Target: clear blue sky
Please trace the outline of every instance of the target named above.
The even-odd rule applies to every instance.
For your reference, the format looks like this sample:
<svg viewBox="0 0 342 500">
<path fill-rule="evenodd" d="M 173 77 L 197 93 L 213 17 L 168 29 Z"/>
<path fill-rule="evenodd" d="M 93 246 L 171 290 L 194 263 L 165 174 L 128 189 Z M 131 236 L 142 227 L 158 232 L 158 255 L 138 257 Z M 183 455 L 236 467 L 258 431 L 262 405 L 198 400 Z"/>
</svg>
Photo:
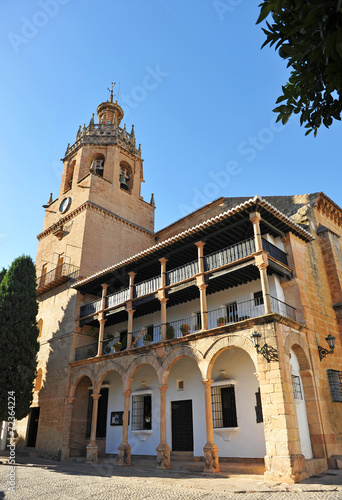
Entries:
<svg viewBox="0 0 342 500">
<path fill-rule="evenodd" d="M 286 195 L 322 191 L 342 206 L 340 165 L 341 159 L 341 123 L 336 123 L 328 130 L 322 127 L 317 138 L 305 137 L 296 117 L 284 127 L 275 123 L 274 104 L 289 74 L 285 64 L 271 48 L 260 49 L 265 37 L 257 24 L 258 3 L 244 0 L 102 0 L 97 2 L 88 0 L 1 0 L 1 27 L 1 184 L 0 267 L 9 266 L 13 259 L 24 253 L 35 257 L 37 246 L 36 235 L 41 231 L 46 203 L 50 193 L 58 194 L 62 159 L 68 142 L 73 143 L 79 125 L 89 121 L 98 104 L 108 98 L 107 88 L 112 81 L 121 82 L 119 102 L 126 112 L 127 130 L 134 122 L 137 141 L 142 144 L 145 180 L 142 193 L 147 202 L 154 191 L 156 202 L 156 229 L 163 227 L 190 211 L 220 196 Z M 219 12 L 218 5 L 226 5 L 225 12 Z"/>
</svg>

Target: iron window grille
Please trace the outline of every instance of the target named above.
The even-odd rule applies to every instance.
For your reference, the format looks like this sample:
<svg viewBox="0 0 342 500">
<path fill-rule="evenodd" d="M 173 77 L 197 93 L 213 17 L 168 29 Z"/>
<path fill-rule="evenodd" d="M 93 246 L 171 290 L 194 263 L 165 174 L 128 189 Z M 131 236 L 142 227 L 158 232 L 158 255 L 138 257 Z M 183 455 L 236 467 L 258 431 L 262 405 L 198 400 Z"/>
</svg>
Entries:
<svg viewBox="0 0 342 500">
<path fill-rule="evenodd" d="M 262 423 L 263 421 L 263 417 L 262 406 L 260 389 L 259 387 L 258 392 L 255 393 L 256 399 L 256 404 L 255 408 L 256 416 L 256 423 Z"/>
<path fill-rule="evenodd" d="M 211 390 L 212 400 L 213 426 L 215 428 L 238 427 L 237 420 L 236 404 L 235 395 L 235 389 L 234 385 L 230 384 L 228 385 L 216 386 L 212 386 Z"/>
<path fill-rule="evenodd" d="M 145 394 L 140 395 L 136 395 L 132 396 L 132 430 L 152 430 L 152 412 L 151 395 Z"/>
<path fill-rule="evenodd" d="M 327 370 L 327 375 L 329 384 L 330 392 L 332 401 L 337 402 L 342 402 L 342 371 L 341 371 L 330 369 Z"/>
<path fill-rule="evenodd" d="M 292 379 L 294 394 L 295 400 L 304 400 L 301 386 L 300 377 L 297 375 L 292 374 Z"/>
</svg>

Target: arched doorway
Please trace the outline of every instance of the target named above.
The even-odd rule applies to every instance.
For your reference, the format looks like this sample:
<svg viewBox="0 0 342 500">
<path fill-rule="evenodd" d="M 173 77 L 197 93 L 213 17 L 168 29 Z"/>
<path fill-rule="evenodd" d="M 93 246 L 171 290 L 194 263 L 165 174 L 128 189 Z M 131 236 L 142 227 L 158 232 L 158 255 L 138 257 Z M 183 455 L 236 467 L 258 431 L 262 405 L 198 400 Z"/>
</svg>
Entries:
<svg viewBox="0 0 342 500">
<path fill-rule="evenodd" d="M 87 430 L 87 420 L 89 420 L 89 412 L 88 408 L 89 404 L 89 390 L 92 384 L 91 380 L 86 376 L 82 377 L 77 386 L 75 391 L 71 421 L 70 434 L 70 457 L 86 456 L 86 449 L 89 439 L 86 438 Z"/>
<path fill-rule="evenodd" d="M 304 389 L 302 379 L 300 373 L 300 365 L 297 357 L 293 350 L 290 350 L 290 358 L 292 381 L 295 401 L 298 426 L 301 447 L 302 453 L 307 460 L 313 458 L 313 453 L 311 443 L 306 407 Z"/>
</svg>

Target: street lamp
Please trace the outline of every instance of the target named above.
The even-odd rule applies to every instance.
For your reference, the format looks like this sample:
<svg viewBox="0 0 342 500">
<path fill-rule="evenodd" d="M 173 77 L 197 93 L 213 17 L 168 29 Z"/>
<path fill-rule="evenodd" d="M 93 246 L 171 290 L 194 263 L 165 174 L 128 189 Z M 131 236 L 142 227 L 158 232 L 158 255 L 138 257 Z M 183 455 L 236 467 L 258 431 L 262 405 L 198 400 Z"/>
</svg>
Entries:
<svg viewBox="0 0 342 500">
<path fill-rule="evenodd" d="M 327 342 L 330 348 L 330 350 L 326 350 L 328 349 L 321 347 L 319 344 L 318 347 L 320 361 L 329 354 L 333 354 L 334 353 L 335 345 L 335 341 L 336 337 L 333 336 L 329 333 L 327 337 L 325 339 Z"/>
<path fill-rule="evenodd" d="M 252 341 L 257 352 L 258 353 L 262 354 L 267 361 L 267 362 L 274 361 L 278 361 L 278 354 L 276 349 L 266 343 L 260 348 L 260 340 L 262 336 L 259 332 L 256 331 L 255 330 L 251 336 Z"/>
</svg>

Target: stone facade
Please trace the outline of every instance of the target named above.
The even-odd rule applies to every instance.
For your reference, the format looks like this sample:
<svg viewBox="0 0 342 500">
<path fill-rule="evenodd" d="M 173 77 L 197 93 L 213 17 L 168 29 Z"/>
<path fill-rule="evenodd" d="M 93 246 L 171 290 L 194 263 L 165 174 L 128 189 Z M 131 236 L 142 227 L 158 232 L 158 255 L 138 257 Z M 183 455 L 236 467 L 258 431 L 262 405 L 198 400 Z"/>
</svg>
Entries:
<svg viewBox="0 0 342 500">
<path fill-rule="evenodd" d="M 65 459 L 81 455 L 91 463 L 106 455 L 117 455 L 119 465 L 129 466 L 133 454 L 155 454 L 157 468 L 172 468 L 172 453 L 183 445 L 175 440 L 177 407 L 185 408 L 191 400 L 193 442 L 185 446 L 203 461 L 205 473 L 220 471 L 220 460 L 227 458 L 264 458 L 266 478 L 290 482 L 298 481 L 331 465 L 341 463 L 342 447 L 342 407 L 338 401 L 332 401 L 327 369 L 342 374 L 341 359 L 342 290 L 341 209 L 322 193 L 292 197 L 221 198 L 154 234 L 154 198 L 149 204 L 141 198 L 140 187 L 143 177 L 141 147 L 136 148 L 134 127 L 129 135 L 120 125 L 123 110 L 111 99 L 98 107 L 99 125 L 92 118 L 88 127 L 79 128 L 75 143 L 66 149 L 59 197 L 48 203 L 36 261 L 38 278 L 39 318 L 41 327 L 39 361 L 41 384 L 35 392 L 33 406 L 41 408 L 35 446 L 38 454 Z M 20 442 L 23 446 L 33 429 L 28 418 L 18 424 Z M 231 397 L 229 419 L 223 415 L 223 398 Z M 328 333 L 336 338 L 334 352 L 329 352 L 326 340 Z M 114 343 L 118 339 L 122 350 L 114 352 Z M 298 375 L 293 368 L 296 362 L 299 367 Z M 246 401 L 242 389 L 250 394 Z"/>
</svg>

